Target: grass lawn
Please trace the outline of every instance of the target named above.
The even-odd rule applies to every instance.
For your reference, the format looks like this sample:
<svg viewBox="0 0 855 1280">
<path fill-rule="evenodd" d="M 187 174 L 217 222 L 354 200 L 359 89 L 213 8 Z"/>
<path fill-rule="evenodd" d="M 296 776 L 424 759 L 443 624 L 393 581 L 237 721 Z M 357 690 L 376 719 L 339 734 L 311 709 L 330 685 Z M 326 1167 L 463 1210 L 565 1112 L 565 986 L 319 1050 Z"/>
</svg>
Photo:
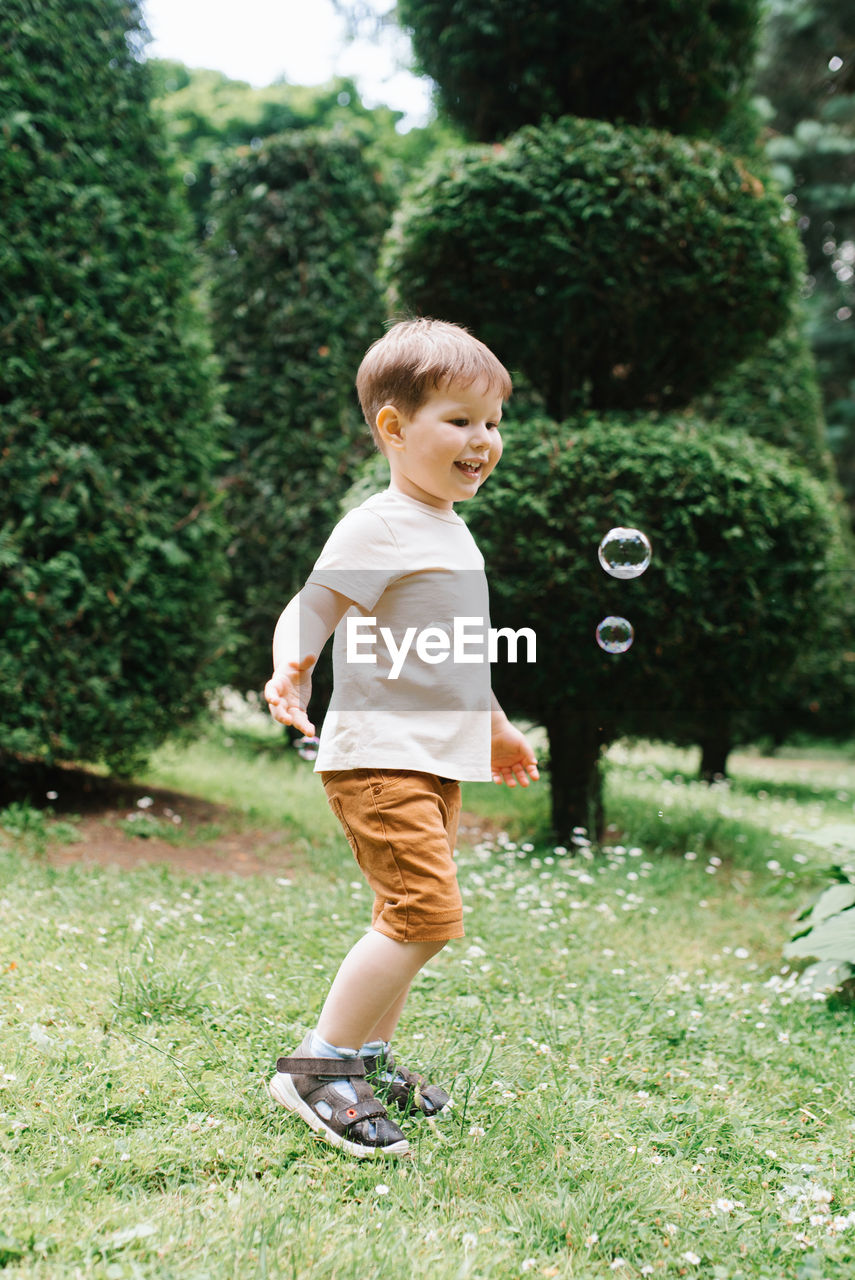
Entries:
<svg viewBox="0 0 855 1280">
<path fill-rule="evenodd" d="M 855 754 L 816 753 L 804 759 L 736 757 L 732 783 L 708 789 L 690 781 L 693 757 L 668 748 L 619 746 L 610 754 L 607 803 L 614 839 L 599 855 L 582 843 L 556 850 L 545 838 L 548 793 L 467 785 L 459 863 L 468 937 L 445 948 L 418 980 L 397 1042 L 398 1056 L 453 1087 L 455 1109 L 435 1121 L 405 1121 L 414 1156 L 403 1161 L 357 1162 L 315 1142 L 299 1122 L 270 1102 L 264 1085 L 278 1053 L 291 1051 L 315 1016 L 340 957 L 368 920 L 369 898 L 309 766 L 280 749 L 278 738 L 241 729 L 161 751 L 138 784 L 138 800 L 163 787 L 218 802 L 232 840 L 286 837 L 289 863 L 252 875 L 188 871 L 162 862 L 134 867 L 88 865 L 53 856 L 86 827 L 61 794 L 46 813 L 20 804 L 0 812 L 0 1262 L 4 1280 L 59 1277 L 334 1280 L 680 1277 L 726 1280 L 850 1280 L 855 1272 L 855 1061 L 851 1007 L 797 999 L 780 960 L 794 914 L 828 879 L 828 867 L 855 838 Z M 173 818 L 132 799 L 122 838 Z M 175 824 L 173 847 L 198 839 Z"/>
</svg>

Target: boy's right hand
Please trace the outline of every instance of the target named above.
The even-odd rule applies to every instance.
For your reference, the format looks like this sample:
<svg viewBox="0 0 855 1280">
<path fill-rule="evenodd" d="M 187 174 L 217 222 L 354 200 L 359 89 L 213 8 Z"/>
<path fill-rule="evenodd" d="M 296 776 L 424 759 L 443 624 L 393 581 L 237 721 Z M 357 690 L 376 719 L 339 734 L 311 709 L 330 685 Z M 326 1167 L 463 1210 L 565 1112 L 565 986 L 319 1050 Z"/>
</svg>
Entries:
<svg viewBox="0 0 855 1280">
<path fill-rule="evenodd" d="M 311 692 L 311 673 L 316 659 L 314 655 L 309 655 L 300 662 L 291 662 L 285 667 L 276 670 L 265 686 L 264 695 L 273 718 L 284 725 L 292 725 L 306 736 L 315 736 L 315 727 L 307 717 L 306 710 Z"/>
</svg>

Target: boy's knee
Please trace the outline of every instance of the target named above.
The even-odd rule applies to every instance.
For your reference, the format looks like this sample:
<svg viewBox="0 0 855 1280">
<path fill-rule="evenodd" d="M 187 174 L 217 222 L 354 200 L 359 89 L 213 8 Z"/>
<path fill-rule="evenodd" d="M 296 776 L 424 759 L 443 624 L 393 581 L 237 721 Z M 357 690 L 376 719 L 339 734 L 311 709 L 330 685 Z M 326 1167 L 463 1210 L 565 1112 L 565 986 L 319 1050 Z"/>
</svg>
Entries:
<svg viewBox="0 0 855 1280">
<path fill-rule="evenodd" d="M 445 938 L 437 940 L 419 940 L 415 939 L 406 941 L 402 945 L 411 950 L 412 954 L 417 954 L 421 963 L 425 963 L 443 949 L 450 939 Z"/>
<path fill-rule="evenodd" d="M 422 944 L 425 948 L 429 959 L 439 953 L 447 944 L 452 939 L 441 939 L 443 940 L 432 941 Z"/>
</svg>

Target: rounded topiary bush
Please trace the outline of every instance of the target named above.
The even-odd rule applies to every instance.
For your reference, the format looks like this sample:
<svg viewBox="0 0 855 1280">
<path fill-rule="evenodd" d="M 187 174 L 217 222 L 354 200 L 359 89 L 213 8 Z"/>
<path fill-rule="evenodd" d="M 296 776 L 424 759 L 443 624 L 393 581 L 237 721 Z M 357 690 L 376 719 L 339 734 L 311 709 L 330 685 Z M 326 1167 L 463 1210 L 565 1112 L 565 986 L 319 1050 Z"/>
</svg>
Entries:
<svg viewBox="0 0 855 1280">
<path fill-rule="evenodd" d="M 525 128 L 503 145 L 454 153 L 426 175 L 402 206 L 387 245 L 386 268 L 402 304 L 416 312 L 442 316 L 473 328 L 511 368 L 521 370 L 544 397 L 549 413 L 562 419 L 580 403 L 599 409 L 678 406 L 686 403 L 783 325 L 800 269 L 800 253 L 795 229 L 782 221 L 782 202 L 737 160 L 707 143 L 694 143 L 657 132 L 567 118 L 541 128 Z"/>
<path fill-rule="evenodd" d="M 815 362 L 804 328 L 803 318 L 792 305 L 789 316 L 783 328 L 752 355 L 727 373 L 692 406 L 699 416 L 715 423 L 719 429 L 741 431 L 788 450 L 815 474 L 830 480 L 833 474 L 833 465 L 826 441 L 822 404 Z"/>
<path fill-rule="evenodd" d="M 731 743 L 756 735 L 773 714 L 806 653 L 815 661 L 820 646 L 840 648 L 826 622 L 837 615 L 844 553 L 839 514 L 823 485 L 776 449 L 741 435 L 716 433 L 710 426 L 585 415 L 561 425 L 535 414 L 517 420 L 510 411 L 502 463 L 465 513 L 490 568 L 492 625 L 535 628 L 538 657 L 536 666 L 497 665 L 493 682 L 505 709 L 544 724 L 549 731 L 556 827 L 564 834 L 575 824 L 589 825 L 601 746 L 620 736 L 635 733 L 693 744 L 715 729 Z M 609 527 L 637 526 L 652 540 L 653 561 L 642 577 L 628 581 L 614 580 L 599 565 L 596 548 Z M 597 624 L 607 615 L 625 616 L 635 628 L 634 644 L 625 654 L 605 654 L 594 641 Z"/>
<path fill-rule="evenodd" d="M 564 0 L 558 4 L 535 0 L 399 0 L 396 13 L 410 32 L 421 68 L 438 83 L 441 106 L 472 137 L 483 142 L 498 139 L 545 116 L 573 115 L 660 127 L 688 135 L 715 130 L 729 110 L 752 65 L 759 17 L 758 0 L 696 0 L 676 4 L 668 0 Z"/>
<path fill-rule="evenodd" d="M 165 144 L 148 105 L 149 75 L 133 50 L 142 43 L 137 5 L 110 0 L 7 1 L 0 11 L 0 80 L 3 85 L 3 147 L 0 151 L 0 670 L 0 753 L 129 764 L 198 712 L 214 677 L 211 661 L 225 634 L 219 616 L 220 532 L 214 516 L 211 474 L 220 445 L 213 377 L 198 314 L 192 305 L 193 273 L 187 221 Z"/>
</svg>

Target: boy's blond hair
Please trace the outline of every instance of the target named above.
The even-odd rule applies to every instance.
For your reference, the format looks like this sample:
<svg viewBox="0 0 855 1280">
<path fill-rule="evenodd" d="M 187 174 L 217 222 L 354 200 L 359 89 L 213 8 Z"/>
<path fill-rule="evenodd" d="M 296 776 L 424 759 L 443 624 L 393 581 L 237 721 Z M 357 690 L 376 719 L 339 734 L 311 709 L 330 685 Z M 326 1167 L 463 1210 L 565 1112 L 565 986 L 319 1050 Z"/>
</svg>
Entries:
<svg viewBox="0 0 855 1280">
<path fill-rule="evenodd" d="M 489 348 L 463 327 L 448 322 L 426 318 L 397 322 L 369 348 L 358 370 L 356 384 L 361 407 L 375 441 L 379 445 L 376 423 L 377 414 L 384 405 L 390 404 L 407 414 L 412 414 L 425 402 L 430 392 L 452 381 L 468 386 L 480 381 L 507 400 L 512 390 L 512 382 L 507 370 Z"/>
</svg>

